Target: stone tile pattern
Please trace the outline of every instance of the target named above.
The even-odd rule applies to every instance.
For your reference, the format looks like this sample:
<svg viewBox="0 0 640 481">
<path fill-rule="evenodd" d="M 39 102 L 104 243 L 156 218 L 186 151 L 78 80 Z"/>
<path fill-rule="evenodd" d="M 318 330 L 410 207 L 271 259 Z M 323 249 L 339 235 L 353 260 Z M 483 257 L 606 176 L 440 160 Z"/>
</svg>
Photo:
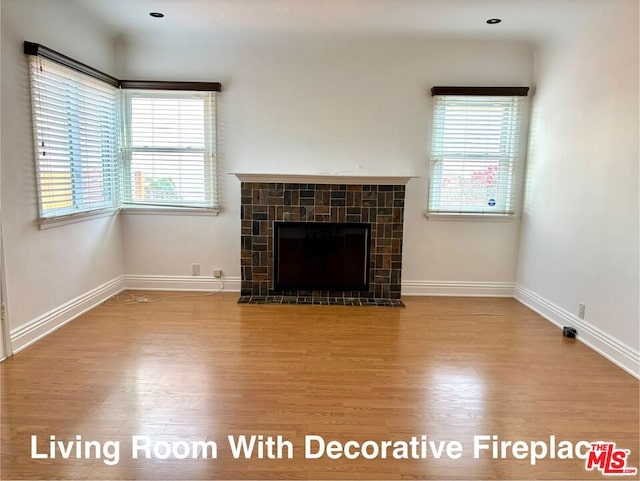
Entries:
<svg viewBox="0 0 640 481">
<path fill-rule="evenodd" d="M 285 303 L 379 305 L 386 305 L 385 300 L 399 300 L 401 296 L 401 282 L 403 225 L 405 194 L 405 185 L 371 185 L 264 183 L 241 182 L 241 303 Z M 274 291 L 273 226 L 274 221 L 338 222 L 371 223 L 370 284 L 368 291 L 318 291 L 296 290 Z M 355 304 L 354 299 L 371 299 L 364 303 Z M 377 304 L 374 300 L 380 300 L 381 304 Z"/>
</svg>

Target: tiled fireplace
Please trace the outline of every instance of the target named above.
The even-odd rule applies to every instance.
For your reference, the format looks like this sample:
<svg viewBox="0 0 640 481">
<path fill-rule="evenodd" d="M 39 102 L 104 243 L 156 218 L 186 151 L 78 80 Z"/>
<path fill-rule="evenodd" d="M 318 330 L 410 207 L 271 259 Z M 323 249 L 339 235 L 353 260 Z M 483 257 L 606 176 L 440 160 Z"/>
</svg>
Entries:
<svg viewBox="0 0 640 481">
<path fill-rule="evenodd" d="M 241 271 L 242 278 L 240 303 L 323 304 L 401 306 L 401 286 L 402 252 L 405 185 L 410 177 L 299 176 L 267 174 L 236 174 L 241 181 Z M 369 289 L 356 291 L 327 289 L 319 290 L 289 289 L 276 291 L 274 275 L 274 222 L 345 223 L 370 225 Z"/>
</svg>

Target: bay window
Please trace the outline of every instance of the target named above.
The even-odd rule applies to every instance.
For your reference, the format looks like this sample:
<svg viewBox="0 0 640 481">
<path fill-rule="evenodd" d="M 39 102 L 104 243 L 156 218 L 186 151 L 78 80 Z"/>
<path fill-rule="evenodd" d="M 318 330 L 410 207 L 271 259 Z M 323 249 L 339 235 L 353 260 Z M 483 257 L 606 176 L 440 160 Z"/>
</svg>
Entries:
<svg viewBox="0 0 640 481">
<path fill-rule="evenodd" d="M 138 207 L 197 210 L 203 212 L 217 213 L 216 130 L 216 92 L 222 88 L 218 82 L 172 82 L 122 81 L 38 44 L 24 42 L 24 52 L 29 56 L 35 163 L 40 226 L 115 210 Z"/>
</svg>

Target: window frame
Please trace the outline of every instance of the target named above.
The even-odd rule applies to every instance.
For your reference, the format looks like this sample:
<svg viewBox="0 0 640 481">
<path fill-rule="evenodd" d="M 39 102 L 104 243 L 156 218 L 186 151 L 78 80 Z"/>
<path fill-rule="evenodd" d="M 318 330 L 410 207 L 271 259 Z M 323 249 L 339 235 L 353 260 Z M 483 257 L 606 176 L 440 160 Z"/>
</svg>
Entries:
<svg viewBox="0 0 640 481">
<path fill-rule="evenodd" d="M 206 175 L 205 182 L 211 184 L 212 194 L 212 208 L 196 207 L 162 206 L 147 205 L 136 207 L 123 205 L 122 178 L 122 134 L 123 130 L 122 105 L 123 92 L 129 89 L 204 92 L 209 92 L 214 95 L 222 90 L 222 85 L 218 82 L 120 80 L 108 74 L 38 43 L 26 41 L 23 44 L 23 53 L 30 59 L 43 59 L 71 72 L 84 77 L 91 81 L 97 81 L 119 90 L 116 108 L 117 118 L 114 123 L 113 134 L 116 139 L 116 149 L 114 171 L 117 178 L 114 182 L 111 205 L 82 210 L 82 211 L 45 217 L 42 214 L 42 204 L 40 192 L 40 179 L 37 137 L 37 126 L 33 106 L 34 88 L 30 82 L 29 89 L 31 98 L 32 128 L 34 143 L 33 157 L 35 166 L 36 193 L 38 208 L 38 224 L 41 229 L 114 215 L 120 212 L 140 214 L 212 215 L 217 215 L 219 210 L 218 193 L 219 194 L 217 164 L 217 98 L 214 99 L 213 117 L 209 117 L 214 138 L 212 149 L 214 156 L 212 160 L 210 172 Z"/>
<path fill-rule="evenodd" d="M 154 88 L 150 89 L 136 88 L 132 85 L 132 89 L 123 89 L 121 100 L 122 121 L 121 126 L 121 190 L 122 194 L 121 207 L 126 213 L 149 214 L 172 213 L 188 213 L 202 215 L 217 215 L 219 211 L 218 192 L 217 145 L 217 97 L 215 91 L 205 90 L 186 90 Z M 188 96 L 202 97 L 205 103 L 204 120 L 205 148 L 201 149 L 204 159 L 204 194 L 210 198 L 210 204 L 196 205 L 178 202 L 173 203 L 157 202 L 136 202 L 128 198 L 126 194 L 132 190 L 131 167 L 131 156 L 134 151 L 144 152 L 185 153 L 193 153 L 201 150 L 189 148 L 133 147 L 131 138 L 132 126 L 132 116 L 131 99 L 136 98 L 184 98 Z M 207 143 L 211 148 L 206 148 Z"/>
<path fill-rule="evenodd" d="M 41 228 L 59 223 L 68 223 L 96 215 L 103 216 L 116 212 L 119 206 L 118 152 L 117 131 L 112 132 L 111 140 L 104 130 L 112 126 L 116 131 L 119 124 L 118 90 L 114 87 L 46 58 L 32 57 L 29 63 L 29 83 L 34 153 L 36 191 L 38 210 L 38 222 Z M 69 206 L 48 208 L 45 204 L 54 202 L 55 193 L 51 193 L 45 180 L 46 166 L 50 162 L 68 164 L 69 178 Z M 99 165 L 100 171 L 99 177 L 102 200 L 91 200 L 91 179 L 83 176 Z M 96 153 L 91 158 L 84 155 L 83 150 L 96 148 L 98 144 L 100 161 L 96 163 Z M 67 158 L 51 161 L 46 158 L 46 153 L 59 152 L 62 148 L 66 155 L 59 153 L 54 155 Z M 95 108 L 91 114 L 86 111 L 87 105 Z"/>
<path fill-rule="evenodd" d="M 448 208 L 434 209 L 433 203 L 434 188 L 442 177 L 442 173 L 445 163 L 442 155 L 436 155 L 443 152 L 444 137 L 445 133 L 444 123 L 439 123 L 442 128 L 438 128 L 439 114 L 436 97 L 460 97 L 460 102 L 464 102 L 463 98 L 486 97 L 488 103 L 495 97 L 509 97 L 511 101 L 520 97 L 527 97 L 529 87 L 443 87 L 435 86 L 431 91 L 433 98 L 431 152 L 429 162 L 429 177 L 425 215 L 430 220 L 492 220 L 499 221 L 510 220 L 517 216 L 522 189 L 521 176 L 523 155 L 522 148 L 526 141 L 526 103 L 522 101 L 518 107 L 517 118 L 513 119 L 501 133 L 508 129 L 520 128 L 515 134 L 517 141 L 510 156 L 502 152 L 497 157 L 499 167 L 497 172 L 500 177 L 500 185 L 508 184 L 504 195 L 495 197 L 499 207 L 495 212 L 487 211 L 485 207 L 478 204 L 467 209 L 459 205 L 455 208 Z M 451 156 L 453 160 L 461 163 L 468 159 L 476 159 L 481 160 L 487 157 L 488 153 L 469 154 L 465 152 L 461 156 L 459 152 Z M 476 98 L 475 102 L 481 105 L 481 101 Z M 506 134 L 513 135 L 513 131 Z M 445 109 L 445 104 L 440 106 Z M 465 99 L 470 103 L 471 99 Z"/>
</svg>

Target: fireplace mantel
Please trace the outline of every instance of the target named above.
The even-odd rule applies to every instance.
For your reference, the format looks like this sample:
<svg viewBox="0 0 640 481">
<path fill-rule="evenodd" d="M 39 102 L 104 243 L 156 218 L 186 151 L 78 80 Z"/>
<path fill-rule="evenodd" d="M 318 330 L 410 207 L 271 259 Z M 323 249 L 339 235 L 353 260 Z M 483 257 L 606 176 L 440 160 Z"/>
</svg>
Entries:
<svg viewBox="0 0 640 481">
<path fill-rule="evenodd" d="M 410 179 L 419 177 L 417 176 L 391 176 L 369 175 L 352 175 L 330 174 L 307 174 L 273 173 L 230 173 L 230 175 L 235 175 L 241 182 L 264 183 L 288 183 L 311 184 L 371 185 L 406 185 Z"/>
</svg>

